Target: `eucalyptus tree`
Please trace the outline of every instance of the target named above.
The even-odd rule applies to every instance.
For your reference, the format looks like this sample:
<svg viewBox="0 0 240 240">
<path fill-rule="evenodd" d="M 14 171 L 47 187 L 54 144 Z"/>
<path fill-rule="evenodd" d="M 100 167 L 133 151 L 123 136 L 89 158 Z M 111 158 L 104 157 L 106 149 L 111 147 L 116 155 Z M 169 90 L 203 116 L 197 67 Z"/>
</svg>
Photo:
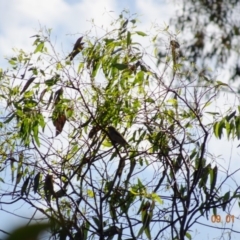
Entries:
<svg viewBox="0 0 240 240">
<path fill-rule="evenodd" d="M 92 36 L 90 32 L 78 38 L 70 54 L 60 54 L 51 41 L 51 31 L 41 31 L 33 37 L 33 52 L 27 52 L 20 50 L 12 57 L 8 59 L 10 67 L 5 71 L 1 70 L 1 98 L 4 109 L 1 126 L 2 135 L 1 158 L 1 172 L 10 175 L 5 178 L 1 177 L 1 211 L 8 209 L 12 205 L 17 203 L 29 206 L 36 211 L 29 218 L 29 224 L 46 220 L 51 222 L 47 239 L 182 239 L 194 237 L 192 231 L 202 224 L 217 218 L 219 210 L 227 212 L 228 207 L 239 198 L 239 186 L 233 183 L 230 191 L 225 192 L 224 186 L 240 171 L 230 172 L 217 162 L 215 157 L 208 147 L 210 139 L 221 137 L 226 129 L 228 137 L 239 138 L 239 110 L 227 112 L 222 116 L 211 110 L 211 103 L 218 100 L 218 91 L 229 86 L 221 82 L 196 84 L 196 78 L 189 82 L 183 70 L 189 63 L 187 59 L 177 57 L 181 47 L 177 39 L 171 37 L 165 44 L 168 55 L 159 62 L 156 43 L 161 35 L 167 31 L 145 32 L 140 30 L 134 17 L 121 15 L 112 23 L 112 29 L 102 29 L 101 36 Z M 149 49 L 144 46 L 148 40 Z M 231 222 L 233 215 L 228 215 Z"/>
</svg>

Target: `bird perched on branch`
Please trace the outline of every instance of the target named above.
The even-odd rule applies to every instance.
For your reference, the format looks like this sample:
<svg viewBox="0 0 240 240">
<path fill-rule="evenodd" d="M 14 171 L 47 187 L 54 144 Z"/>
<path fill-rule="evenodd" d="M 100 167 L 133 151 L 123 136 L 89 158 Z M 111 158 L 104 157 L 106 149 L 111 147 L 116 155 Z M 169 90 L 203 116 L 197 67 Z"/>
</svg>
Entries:
<svg viewBox="0 0 240 240">
<path fill-rule="evenodd" d="M 118 144 L 122 146 L 124 146 L 129 145 L 122 135 L 114 128 L 115 127 L 110 126 L 108 128 L 108 135 L 110 139 L 113 143 Z"/>
<path fill-rule="evenodd" d="M 67 58 L 70 57 L 70 61 L 74 60 L 73 59 L 83 48 L 84 43 L 82 42 L 82 38 L 84 37 L 80 37 L 76 42 L 72 51 L 67 57 Z"/>
<path fill-rule="evenodd" d="M 175 40 L 171 40 L 170 43 L 170 45 L 174 48 L 180 48 L 180 44 L 176 41 Z"/>
</svg>

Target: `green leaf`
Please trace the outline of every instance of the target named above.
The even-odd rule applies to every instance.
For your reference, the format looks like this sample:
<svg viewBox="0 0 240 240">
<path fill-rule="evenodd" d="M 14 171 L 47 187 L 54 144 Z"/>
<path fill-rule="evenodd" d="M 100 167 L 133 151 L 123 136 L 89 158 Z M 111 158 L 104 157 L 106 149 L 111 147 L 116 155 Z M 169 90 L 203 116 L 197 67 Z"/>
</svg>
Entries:
<svg viewBox="0 0 240 240">
<path fill-rule="evenodd" d="M 45 72 L 41 69 L 40 68 L 40 73 L 44 76 L 45 76 Z"/>
<path fill-rule="evenodd" d="M 145 228 L 143 227 L 145 226 L 142 226 L 139 231 L 137 237 L 138 239 L 139 237 L 140 236 L 141 236 Z"/>
<path fill-rule="evenodd" d="M 136 31 L 137 34 L 141 36 L 149 36 L 147 34 L 141 31 Z"/>
<path fill-rule="evenodd" d="M 217 138 L 221 139 L 222 134 L 223 130 L 224 126 L 225 128 L 225 123 L 224 119 L 219 122 L 215 123 L 213 127 L 214 129 L 214 133 Z"/>
<path fill-rule="evenodd" d="M 94 61 L 93 64 L 92 75 L 94 78 L 97 74 L 99 67 L 100 69 L 101 63 L 100 61 Z"/>
<path fill-rule="evenodd" d="M 174 106 L 174 107 L 178 107 L 178 100 L 173 98 L 166 101 L 168 102 Z"/>
<path fill-rule="evenodd" d="M 210 169 L 210 194 L 212 193 L 215 187 L 216 184 L 218 169 L 216 165 L 213 169 Z"/>
<path fill-rule="evenodd" d="M 122 28 L 126 28 L 128 23 L 128 18 L 127 20 L 123 22 L 122 27 Z"/>
<path fill-rule="evenodd" d="M 37 46 L 34 52 L 34 53 L 41 52 L 42 52 L 42 51 L 44 47 L 44 42 L 40 42 Z"/>
<path fill-rule="evenodd" d="M 78 66 L 77 74 L 78 73 L 79 74 L 83 68 L 84 67 L 84 63 L 82 62 L 80 62 Z"/>
<path fill-rule="evenodd" d="M 239 116 L 235 118 L 235 122 L 236 130 L 235 128 L 236 135 L 239 141 L 240 137 L 240 116 Z"/>
<path fill-rule="evenodd" d="M 127 48 L 131 43 L 131 34 L 128 30 L 127 37 Z"/>
<path fill-rule="evenodd" d="M 227 116 L 226 115 L 226 120 L 229 122 L 234 116 L 235 118 L 236 112 L 236 110 L 234 111 L 230 114 Z"/>
<path fill-rule="evenodd" d="M 26 192 L 30 178 L 30 175 L 24 182 L 21 189 L 21 195 L 22 197 L 25 193 L 27 196 L 27 192 Z"/>
<path fill-rule="evenodd" d="M 11 114 L 9 118 L 6 118 L 8 119 L 4 121 L 4 124 L 6 124 L 10 122 L 11 122 L 11 121 L 16 115 L 14 112 L 12 115 Z"/>
<path fill-rule="evenodd" d="M 158 194 L 154 193 L 152 193 L 151 196 L 152 199 L 162 205 L 164 202 L 163 201 Z"/>
<path fill-rule="evenodd" d="M 193 160 L 193 159 L 197 154 L 197 153 L 196 149 L 193 149 L 192 153 L 190 155 L 190 159 Z"/>
<path fill-rule="evenodd" d="M 135 85 L 139 83 L 141 83 L 142 84 L 144 80 L 144 73 L 145 72 L 142 71 L 138 72 L 134 80 L 134 83 L 133 84 Z"/>
<path fill-rule="evenodd" d="M 235 128 L 232 122 L 230 123 L 226 121 L 225 122 L 225 126 L 227 134 L 227 136 L 228 140 L 233 129 L 234 131 L 235 129 Z"/>
<path fill-rule="evenodd" d="M 214 206 L 213 211 L 213 215 L 217 215 L 217 210 Z"/>
<path fill-rule="evenodd" d="M 90 224 L 88 221 L 86 222 L 82 225 L 84 238 L 81 240 L 87 240 L 88 231 L 89 231 Z"/>
<path fill-rule="evenodd" d="M 33 135 L 34 139 L 38 146 L 39 147 L 40 147 L 40 143 L 38 135 L 39 131 L 38 130 L 38 126 L 36 123 L 33 127 Z"/>
<path fill-rule="evenodd" d="M 228 86 L 229 88 L 229 85 L 225 83 L 220 81 L 216 81 L 218 87 L 219 86 Z"/>
<path fill-rule="evenodd" d="M 93 198 L 94 196 L 94 192 L 91 190 L 87 190 L 87 193 L 90 198 Z"/>
<path fill-rule="evenodd" d="M 113 38 L 109 39 L 102 39 L 106 42 L 106 46 L 107 45 L 115 41 L 115 39 Z"/>
<path fill-rule="evenodd" d="M 16 65 L 17 64 L 16 60 L 18 59 L 12 58 L 8 61 L 11 65 Z"/>
<path fill-rule="evenodd" d="M 222 208 L 224 212 L 227 206 L 227 204 L 230 198 L 230 191 L 229 191 L 226 193 L 225 194 L 223 197 L 223 203 Z"/>
<path fill-rule="evenodd" d="M 35 176 L 34 181 L 34 187 L 33 185 L 34 193 L 38 192 L 37 191 L 39 186 L 40 177 L 41 173 L 39 171 L 38 174 Z"/>
<path fill-rule="evenodd" d="M 38 239 L 38 235 L 39 236 L 41 232 L 45 231 L 52 226 L 48 223 L 39 223 L 37 224 L 29 225 L 18 228 L 14 230 L 6 240 L 18 240 L 20 239 L 31 240 L 29 239 L 34 240 Z"/>
<path fill-rule="evenodd" d="M 136 19 L 134 19 L 130 20 L 131 23 L 134 24 L 136 23 Z"/>
<path fill-rule="evenodd" d="M 145 233 L 148 239 L 151 239 L 151 234 L 149 226 L 147 226 L 144 230 Z"/>
<path fill-rule="evenodd" d="M 219 112 L 204 112 L 211 115 L 215 115 L 213 116 L 218 115 L 219 115 Z"/>
<path fill-rule="evenodd" d="M 125 64 L 116 63 L 112 64 L 112 67 L 114 67 L 118 69 L 119 70 L 123 70 L 128 68 L 128 64 Z"/>
<path fill-rule="evenodd" d="M 186 232 L 185 236 L 189 239 L 191 240 L 192 238 L 189 232 Z"/>
<path fill-rule="evenodd" d="M 93 220 L 98 228 L 100 227 L 100 222 L 98 218 L 96 217 L 92 217 Z"/>
<path fill-rule="evenodd" d="M 45 81 L 45 84 L 50 87 L 56 85 L 56 83 L 60 80 L 59 77 L 60 76 L 56 76 L 52 78 Z"/>
<path fill-rule="evenodd" d="M 56 70 L 64 69 L 63 68 L 63 64 L 62 66 L 61 62 L 57 62 L 56 66 Z"/>
</svg>

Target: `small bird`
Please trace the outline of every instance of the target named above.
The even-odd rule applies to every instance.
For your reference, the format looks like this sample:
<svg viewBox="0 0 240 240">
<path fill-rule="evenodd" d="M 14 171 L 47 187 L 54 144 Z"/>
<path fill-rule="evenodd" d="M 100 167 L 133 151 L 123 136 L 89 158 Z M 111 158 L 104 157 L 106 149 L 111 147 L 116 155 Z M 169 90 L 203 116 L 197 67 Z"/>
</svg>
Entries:
<svg viewBox="0 0 240 240">
<path fill-rule="evenodd" d="M 173 48 L 180 48 L 180 44 L 176 41 L 175 40 L 171 40 L 170 43 Z"/>
<path fill-rule="evenodd" d="M 76 42 L 72 51 L 67 57 L 67 58 L 70 57 L 70 61 L 74 60 L 73 59 L 83 48 L 84 43 L 82 42 L 82 38 L 84 37 L 80 37 Z"/>
<path fill-rule="evenodd" d="M 108 135 L 110 139 L 113 143 L 118 144 L 122 146 L 129 145 L 122 135 L 114 128 L 114 127 L 110 126 L 108 128 Z"/>
</svg>

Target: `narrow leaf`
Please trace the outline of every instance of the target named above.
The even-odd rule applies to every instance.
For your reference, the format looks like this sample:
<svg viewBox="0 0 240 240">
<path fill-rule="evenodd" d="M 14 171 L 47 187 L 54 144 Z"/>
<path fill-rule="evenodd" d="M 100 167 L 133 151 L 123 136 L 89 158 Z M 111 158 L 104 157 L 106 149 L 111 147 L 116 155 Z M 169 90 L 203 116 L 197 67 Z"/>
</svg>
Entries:
<svg viewBox="0 0 240 240">
<path fill-rule="evenodd" d="M 136 31 L 137 34 L 141 36 L 149 36 L 147 34 L 141 31 Z"/>
<path fill-rule="evenodd" d="M 25 195 L 24 194 L 24 192 L 27 196 L 26 191 L 30 178 L 30 175 L 24 182 L 22 187 L 21 190 L 21 196 Z"/>
<path fill-rule="evenodd" d="M 114 67 L 118 69 L 119 70 L 123 70 L 128 68 L 128 65 L 126 64 L 114 63 L 116 64 L 112 64 L 112 67 Z"/>
<path fill-rule="evenodd" d="M 21 92 L 20 91 L 20 95 L 26 91 L 30 85 L 34 80 L 36 77 L 31 77 L 26 83 L 23 88 Z"/>
<path fill-rule="evenodd" d="M 34 53 L 41 52 L 42 52 L 42 51 L 44 47 L 44 42 L 40 42 L 37 46 L 34 52 Z"/>
<path fill-rule="evenodd" d="M 38 192 L 37 191 L 39 186 L 40 175 L 40 172 L 35 176 L 34 181 L 34 187 L 33 185 L 34 193 Z"/>
<path fill-rule="evenodd" d="M 131 34 L 128 30 L 127 37 L 127 48 L 131 43 Z"/>
</svg>

